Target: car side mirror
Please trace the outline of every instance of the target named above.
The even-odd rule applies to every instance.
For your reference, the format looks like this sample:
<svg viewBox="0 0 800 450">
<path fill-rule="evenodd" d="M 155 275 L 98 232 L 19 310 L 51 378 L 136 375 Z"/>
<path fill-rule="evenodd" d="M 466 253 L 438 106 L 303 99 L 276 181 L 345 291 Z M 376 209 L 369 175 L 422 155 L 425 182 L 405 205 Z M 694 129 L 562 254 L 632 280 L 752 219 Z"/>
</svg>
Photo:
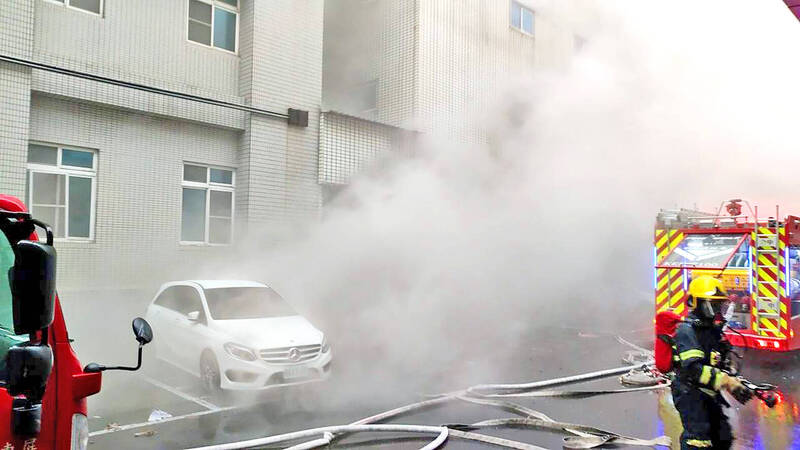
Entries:
<svg viewBox="0 0 800 450">
<path fill-rule="evenodd" d="M 200 315 L 199 311 L 192 311 L 188 313 L 187 312 L 186 316 L 189 321 L 193 322 L 197 322 L 199 319 L 199 315 Z"/>
<path fill-rule="evenodd" d="M 132 326 L 135 337 L 139 344 L 138 347 L 137 366 L 107 366 L 93 362 L 86 365 L 83 369 L 85 373 L 95 373 L 110 370 L 115 370 L 136 371 L 141 367 L 143 346 L 152 341 L 153 337 L 152 328 L 146 320 L 140 317 L 136 317 L 132 322 Z"/>
<path fill-rule="evenodd" d="M 138 317 L 133 320 L 132 325 L 133 331 L 136 339 L 140 345 L 145 345 L 152 341 L 153 337 L 152 329 L 148 322 L 144 318 Z"/>
<path fill-rule="evenodd" d="M 50 326 L 54 319 L 55 292 L 56 278 L 56 252 L 53 246 L 44 243 L 24 240 L 18 242 L 15 248 L 15 260 L 14 265 L 9 271 L 9 278 L 12 296 L 13 318 L 15 334 L 31 334 Z"/>
</svg>

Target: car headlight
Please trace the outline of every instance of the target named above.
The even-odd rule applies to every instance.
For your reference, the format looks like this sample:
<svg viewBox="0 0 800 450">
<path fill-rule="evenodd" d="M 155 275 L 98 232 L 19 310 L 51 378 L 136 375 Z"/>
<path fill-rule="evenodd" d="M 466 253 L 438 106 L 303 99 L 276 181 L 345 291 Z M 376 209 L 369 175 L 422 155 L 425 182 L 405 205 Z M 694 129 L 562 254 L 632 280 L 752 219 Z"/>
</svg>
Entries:
<svg viewBox="0 0 800 450">
<path fill-rule="evenodd" d="M 86 416 L 79 413 L 77 413 L 72 415 L 71 450 L 86 450 L 87 448 L 89 438 L 88 421 Z"/>
<path fill-rule="evenodd" d="M 321 351 L 322 353 L 326 353 L 330 350 L 330 346 L 327 340 L 327 337 L 323 337 L 323 339 L 321 347 Z"/>
<path fill-rule="evenodd" d="M 255 361 L 257 358 L 255 352 L 247 347 L 233 343 L 225 343 L 223 347 L 228 354 L 238 359 L 246 361 Z"/>
</svg>

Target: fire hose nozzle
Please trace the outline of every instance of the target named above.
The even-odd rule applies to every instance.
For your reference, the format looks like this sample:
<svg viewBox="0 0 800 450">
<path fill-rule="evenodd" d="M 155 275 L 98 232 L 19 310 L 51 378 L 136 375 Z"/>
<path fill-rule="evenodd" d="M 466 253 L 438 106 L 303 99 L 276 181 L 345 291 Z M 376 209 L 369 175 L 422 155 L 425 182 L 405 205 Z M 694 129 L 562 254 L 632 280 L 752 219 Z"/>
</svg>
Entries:
<svg viewBox="0 0 800 450">
<path fill-rule="evenodd" d="M 753 394 L 762 401 L 767 407 L 772 408 L 778 403 L 778 396 L 774 393 L 770 391 L 756 390 Z"/>
</svg>

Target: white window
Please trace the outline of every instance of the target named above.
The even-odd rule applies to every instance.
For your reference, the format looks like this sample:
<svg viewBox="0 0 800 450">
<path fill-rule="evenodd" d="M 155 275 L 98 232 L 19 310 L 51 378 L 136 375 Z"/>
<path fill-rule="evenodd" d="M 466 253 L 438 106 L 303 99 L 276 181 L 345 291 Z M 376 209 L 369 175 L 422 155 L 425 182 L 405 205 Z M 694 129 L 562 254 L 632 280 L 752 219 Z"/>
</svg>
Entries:
<svg viewBox="0 0 800 450">
<path fill-rule="evenodd" d="M 190 41 L 230 51 L 236 53 L 238 26 L 238 0 L 188 0 L 188 21 L 187 36 Z"/>
<path fill-rule="evenodd" d="M 511 1 L 511 16 L 510 18 L 511 26 L 525 33 L 532 35 L 534 34 L 534 11 L 522 5 L 516 1 Z"/>
<path fill-rule="evenodd" d="M 96 175 L 97 156 L 95 151 L 47 144 L 31 143 L 28 150 L 27 181 L 27 201 L 33 217 L 52 226 L 54 237 L 75 240 L 90 240 L 94 238 Z"/>
<path fill-rule="evenodd" d="M 99 15 L 101 15 L 103 4 L 103 0 L 49 0 L 53 2 L 62 4 L 69 7 L 92 13 Z"/>
<path fill-rule="evenodd" d="M 232 169 L 205 166 L 189 163 L 183 165 L 181 242 L 196 244 L 229 244 L 232 240 L 235 175 Z"/>
</svg>

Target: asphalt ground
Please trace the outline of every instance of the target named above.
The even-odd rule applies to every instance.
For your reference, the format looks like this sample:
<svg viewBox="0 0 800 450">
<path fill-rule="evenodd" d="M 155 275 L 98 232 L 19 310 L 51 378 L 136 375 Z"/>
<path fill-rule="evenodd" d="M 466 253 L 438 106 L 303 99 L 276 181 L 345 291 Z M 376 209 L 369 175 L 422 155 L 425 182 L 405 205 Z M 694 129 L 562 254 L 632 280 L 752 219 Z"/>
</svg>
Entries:
<svg viewBox="0 0 800 450">
<path fill-rule="evenodd" d="M 621 366 L 627 347 L 616 340 L 617 335 L 650 349 L 652 307 L 644 301 L 638 310 L 606 314 L 606 321 L 599 322 L 593 311 L 576 311 L 568 327 L 533 327 L 515 342 L 512 351 L 473 355 L 471 360 L 457 362 L 459 373 L 451 367 L 434 367 L 425 375 L 409 373 L 407 385 L 399 387 L 387 379 L 384 387 L 381 368 L 365 374 L 371 354 L 342 350 L 336 334 L 323 325 L 335 353 L 331 378 L 302 391 L 264 398 L 253 395 L 217 398 L 205 397 L 196 379 L 168 366 L 137 372 L 104 372 L 102 391 L 88 399 L 90 431 L 101 432 L 111 425 L 143 424 L 138 428 L 92 435 L 89 449 L 178 449 L 256 438 L 316 427 L 347 424 L 367 416 L 424 399 L 426 395 L 452 391 L 482 383 L 517 383 L 549 379 Z M 136 348 L 129 321 L 142 313 L 152 291 L 60 293 L 74 347 L 83 364 L 93 361 L 109 364 L 134 364 Z M 772 410 L 755 401 L 728 409 L 737 438 L 735 449 L 779 449 L 800 448 L 800 364 L 794 356 L 781 355 L 758 362 L 754 351 L 747 352 L 743 374 L 754 381 L 774 383 L 782 390 L 782 402 Z M 557 420 L 579 423 L 647 439 L 667 433 L 677 443 L 680 427 L 669 393 L 634 392 L 582 399 L 514 399 L 516 403 L 538 410 Z M 392 423 L 432 425 L 473 422 L 514 416 L 498 409 L 454 401 L 442 407 L 397 418 Z M 420 448 L 433 437 L 364 433 L 349 436 L 336 442 L 335 448 Z M 509 438 L 548 448 L 562 448 L 562 434 L 526 429 L 483 429 L 479 432 Z M 562 388 L 571 390 L 614 389 L 621 388 L 616 378 Z M 167 422 L 146 423 L 155 408 L 181 418 Z M 450 438 L 446 448 L 487 448 L 483 445 Z M 208 402 L 216 408 L 235 407 L 210 413 Z M 493 367 L 490 378 L 484 373 L 486 365 Z M 147 380 L 149 374 L 161 387 Z"/>
<path fill-rule="evenodd" d="M 322 426 L 346 424 L 388 409 L 418 401 L 435 392 L 400 392 L 382 404 L 330 403 L 323 400 L 348 386 L 345 372 L 335 370 L 331 378 L 310 388 L 262 399 L 253 398 L 205 397 L 196 381 L 176 370 L 159 370 L 158 384 L 168 385 L 169 391 L 154 385 L 141 374 L 124 374 L 124 383 L 115 383 L 123 374 L 106 374 L 107 385 L 101 398 L 90 402 L 90 427 L 93 432 L 101 431 L 111 424 L 121 425 L 146 422 L 151 411 L 158 408 L 175 416 L 200 413 L 204 415 L 91 436 L 89 448 L 178 449 L 255 438 Z M 513 399 L 516 403 L 538 410 L 559 421 L 579 423 L 647 439 L 667 433 L 677 443 L 678 419 L 668 392 L 651 391 L 627 393 L 580 399 L 537 398 L 533 399 Z M 481 380 L 477 382 L 528 382 L 623 366 L 621 358 L 629 348 L 617 341 L 613 333 L 589 333 L 579 329 L 561 328 L 531 334 L 531 342 L 520 345 L 528 354 L 507 366 L 505 379 Z M 744 406 L 736 404 L 728 412 L 737 436 L 736 449 L 777 449 L 800 448 L 800 416 L 796 399 L 800 399 L 800 386 L 795 382 L 800 373 L 800 365 L 785 358 L 782 364 L 753 363 L 744 365 L 743 374 L 754 380 L 776 384 L 782 391 L 782 402 L 770 410 L 756 400 Z M 488 407 L 454 401 L 442 407 L 411 414 L 388 423 L 436 425 L 458 423 L 472 423 L 484 420 L 513 417 L 511 413 Z M 350 435 L 334 444 L 335 448 L 381 448 L 394 449 L 419 448 L 434 437 L 378 433 Z M 546 448 L 562 448 L 562 434 L 526 429 L 484 429 L 479 432 L 534 444 Z M 619 389 L 620 383 L 614 378 L 561 388 L 575 390 Z M 627 339 L 646 348 L 652 345 L 649 331 L 627 333 Z M 487 448 L 482 445 L 450 438 L 446 448 Z M 441 392 L 460 389 L 467 386 L 450 386 L 444 378 Z M 210 413 L 207 402 L 220 409 L 234 405 L 235 409 Z M 340 366 L 348 361 L 335 360 Z M 126 399 L 115 403 L 114 398 Z"/>
</svg>

